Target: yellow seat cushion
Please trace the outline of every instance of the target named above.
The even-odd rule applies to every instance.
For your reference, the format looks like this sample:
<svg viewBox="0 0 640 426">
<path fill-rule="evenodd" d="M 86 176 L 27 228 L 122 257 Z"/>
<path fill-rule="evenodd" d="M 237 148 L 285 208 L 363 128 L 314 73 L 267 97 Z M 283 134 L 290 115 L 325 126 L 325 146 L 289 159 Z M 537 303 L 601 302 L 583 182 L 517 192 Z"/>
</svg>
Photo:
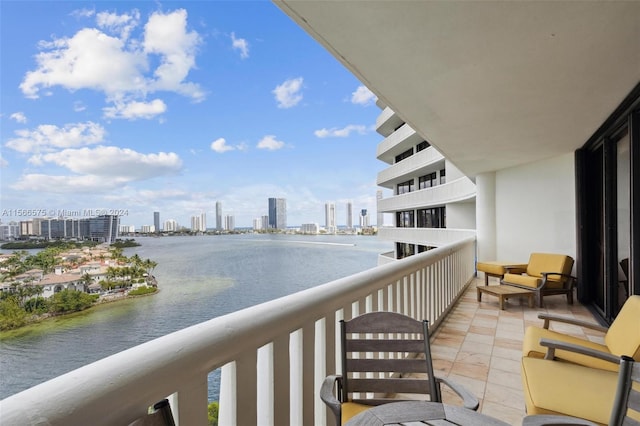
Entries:
<svg viewBox="0 0 640 426">
<path fill-rule="evenodd" d="M 370 405 L 356 403 L 352 402 L 347 402 L 342 404 L 341 405 L 341 419 L 342 425 L 346 424 L 350 419 L 360 413 L 374 407 Z"/>
<path fill-rule="evenodd" d="M 640 362 L 640 295 L 631 295 L 625 302 L 621 310 L 605 335 L 605 342 L 610 351 L 617 356 L 626 355 L 634 358 L 634 360 Z"/>
<path fill-rule="evenodd" d="M 478 271 L 496 275 L 503 275 L 505 272 L 505 266 L 517 267 L 519 269 L 523 272 L 526 270 L 527 265 L 513 262 L 489 261 L 483 262 L 477 262 L 477 269 Z"/>
<path fill-rule="evenodd" d="M 615 372 L 591 368 L 569 363 L 528 357 L 522 357 L 522 378 L 527 414 L 558 414 L 578 417 L 602 424 L 607 424 L 611 414 L 619 374 Z"/>
<path fill-rule="evenodd" d="M 523 356 L 528 357 L 543 358 L 547 351 L 547 348 L 540 345 L 540 339 L 545 338 L 573 344 L 594 349 L 599 351 L 608 353 L 610 352 L 607 346 L 576 337 L 539 327 L 530 326 L 526 329 L 523 341 Z M 618 365 L 607 361 L 569 351 L 555 350 L 555 357 L 559 359 L 590 367 L 595 368 L 613 371 L 618 371 Z"/>
<path fill-rule="evenodd" d="M 504 275 L 503 282 L 533 288 L 535 289 L 541 285 L 542 279 L 538 277 L 536 277 L 525 275 L 521 275 L 508 273 Z"/>
</svg>

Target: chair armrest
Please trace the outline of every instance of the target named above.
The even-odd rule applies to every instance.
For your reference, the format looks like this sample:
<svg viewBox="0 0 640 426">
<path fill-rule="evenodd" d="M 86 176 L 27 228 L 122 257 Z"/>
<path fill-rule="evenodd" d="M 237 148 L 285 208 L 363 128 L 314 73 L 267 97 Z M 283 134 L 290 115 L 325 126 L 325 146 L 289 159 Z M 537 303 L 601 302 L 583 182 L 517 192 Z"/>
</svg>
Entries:
<svg viewBox="0 0 640 426">
<path fill-rule="evenodd" d="M 609 328 L 601 326 L 598 324 L 592 323 L 567 317 L 559 316 L 543 313 L 539 313 L 537 318 L 543 319 L 544 323 L 543 328 L 548 329 L 550 321 L 562 322 L 565 323 L 579 326 L 589 328 L 606 333 Z"/>
<path fill-rule="evenodd" d="M 451 389 L 459 396 L 463 399 L 463 404 L 465 408 L 473 410 L 477 410 L 479 406 L 479 402 L 476 397 L 465 388 L 461 385 L 449 379 L 435 376 L 435 380 L 439 383 L 444 383 Z"/>
<path fill-rule="evenodd" d="M 540 345 L 548 348 L 545 359 L 554 359 L 555 355 L 555 350 L 557 349 L 569 351 L 597 358 L 616 364 L 620 364 L 621 358 L 617 356 L 590 348 L 570 343 L 543 338 L 540 338 Z"/>
<path fill-rule="evenodd" d="M 505 273 L 520 274 L 525 273 L 526 271 L 526 267 L 511 265 L 504 265 L 503 268 L 505 271 Z"/>
<path fill-rule="evenodd" d="M 334 386 L 337 386 L 337 394 L 340 395 L 341 391 L 341 381 L 342 377 L 339 375 L 329 375 L 324 380 L 321 386 L 320 393 L 320 398 L 329 408 L 333 413 L 335 417 L 337 426 L 341 425 L 341 404 L 340 402 L 334 393 Z"/>
<path fill-rule="evenodd" d="M 591 426 L 598 426 L 597 424 L 584 419 L 560 415 L 531 415 L 523 417 L 522 426 L 551 426 L 560 425 Z"/>
<path fill-rule="evenodd" d="M 568 283 L 570 283 L 570 286 L 566 288 L 571 288 L 577 280 L 577 278 L 571 275 L 555 272 L 540 272 L 543 277 L 543 281 L 540 287 L 541 288 L 543 288 L 546 284 L 549 275 L 556 276 L 564 277 L 565 278 L 569 278 Z"/>
</svg>

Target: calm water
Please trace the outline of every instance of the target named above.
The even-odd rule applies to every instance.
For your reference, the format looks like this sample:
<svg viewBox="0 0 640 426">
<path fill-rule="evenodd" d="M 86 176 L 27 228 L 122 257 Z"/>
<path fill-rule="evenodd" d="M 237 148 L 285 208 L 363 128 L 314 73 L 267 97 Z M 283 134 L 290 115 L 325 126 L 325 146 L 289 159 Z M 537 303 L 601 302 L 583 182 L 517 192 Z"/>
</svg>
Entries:
<svg viewBox="0 0 640 426">
<path fill-rule="evenodd" d="M 63 318 L 50 321 L 17 337 L 0 340 L 0 399 L 79 367 L 149 340 L 212 318 L 305 289 L 376 266 L 378 254 L 392 249 L 390 243 L 381 241 L 375 237 L 359 236 L 237 235 L 223 236 L 137 238 L 140 247 L 125 249 L 125 255 L 130 256 L 136 253 L 144 259 L 149 258 L 159 263 L 154 272 L 161 292 L 153 296 L 103 305 L 71 318 Z M 209 387 L 210 399 L 217 399 L 219 377 L 212 373 Z"/>
</svg>

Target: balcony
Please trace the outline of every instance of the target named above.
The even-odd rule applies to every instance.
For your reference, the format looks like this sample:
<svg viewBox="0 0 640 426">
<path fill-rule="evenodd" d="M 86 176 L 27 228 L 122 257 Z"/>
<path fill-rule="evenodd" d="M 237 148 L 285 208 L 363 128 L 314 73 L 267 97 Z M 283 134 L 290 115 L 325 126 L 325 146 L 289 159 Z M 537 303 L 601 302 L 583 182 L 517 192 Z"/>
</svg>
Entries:
<svg viewBox="0 0 640 426">
<path fill-rule="evenodd" d="M 376 132 L 386 137 L 395 131 L 398 127 L 405 122 L 390 108 L 386 107 L 382 112 L 376 119 Z"/>
<path fill-rule="evenodd" d="M 318 396 L 320 383 L 327 373 L 341 370 L 336 351 L 336 321 L 374 310 L 390 310 L 429 320 L 432 328 L 435 366 L 439 372 L 463 383 L 482 400 L 481 411 L 517 425 L 524 412 L 519 371 L 520 347 L 525 325 L 536 320 L 536 310 L 511 302 L 506 311 L 498 311 L 496 301 L 476 302 L 473 287 L 475 272 L 475 238 L 466 238 L 455 243 L 205 322 L 159 338 L 88 365 L 0 401 L 2 425 L 46 424 L 51 425 L 87 424 L 98 425 L 127 424 L 146 413 L 147 407 L 168 396 L 177 422 L 182 425 L 207 425 L 207 374 L 221 367 L 220 425 L 323 425 L 332 422 Z M 588 316 L 587 310 L 577 305 L 568 311 L 565 298 L 546 298 L 547 309 L 561 310 L 575 316 Z M 455 403 L 454 396 L 444 393 L 445 401 Z"/>
<path fill-rule="evenodd" d="M 475 237 L 476 233 L 475 230 L 467 230 L 444 228 L 407 228 L 383 227 L 378 229 L 378 234 L 379 238 L 390 241 L 394 241 L 412 244 L 417 244 L 426 246 L 439 247 L 447 245 L 465 238 Z"/>
<path fill-rule="evenodd" d="M 429 147 L 385 169 L 378 173 L 377 181 L 377 185 L 391 189 L 398 183 L 405 181 L 410 177 L 416 177 L 431 172 L 436 171 L 445 167 L 445 159 L 438 151 L 431 147 Z M 439 163 L 439 166 L 434 166 Z"/>
<path fill-rule="evenodd" d="M 376 158 L 388 164 L 394 164 L 396 156 L 413 147 L 413 148 L 424 140 L 418 133 L 407 124 L 404 124 L 385 138 L 378 144 Z"/>
<path fill-rule="evenodd" d="M 444 184 L 399 195 L 393 196 L 378 200 L 377 209 L 379 213 L 390 213 L 398 211 L 442 205 L 475 198 L 476 192 L 476 187 L 467 176 Z"/>
</svg>

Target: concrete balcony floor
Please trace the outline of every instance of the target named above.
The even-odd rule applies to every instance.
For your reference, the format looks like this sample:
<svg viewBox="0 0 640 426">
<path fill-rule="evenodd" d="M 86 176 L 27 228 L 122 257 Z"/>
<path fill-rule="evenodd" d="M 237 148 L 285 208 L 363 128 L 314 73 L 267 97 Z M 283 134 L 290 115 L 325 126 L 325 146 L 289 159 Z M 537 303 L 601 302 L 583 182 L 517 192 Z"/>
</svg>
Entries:
<svg viewBox="0 0 640 426">
<path fill-rule="evenodd" d="M 544 297 L 545 308 L 529 308 L 526 299 L 512 299 L 505 303 L 505 310 L 499 310 L 498 298 L 483 295 L 482 302 L 477 302 L 476 286 L 484 286 L 484 280 L 476 279 L 469 287 L 431 339 L 431 344 L 436 374 L 454 380 L 463 385 L 481 401 L 479 411 L 513 425 L 519 426 L 525 414 L 525 409 L 520 370 L 521 349 L 525 328 L 530 325 L 542 326 L 543 321 L 537 318 L 538 312 L 543 312 L 564 315 L 595 323 L 596 321 L 586 307 L 574 301 L 574 305 L 568 305 L 564 295 Z M 604 334 L 593 330 L 571 325 L 552 323 L 551 329 L 602 343 Z M 443 401 L 455 405 L 461 404 L 459 398 L 443 385 Z M 490 279 L 490 284 L 498 284 L 497 279 Z"/>
</svg>

